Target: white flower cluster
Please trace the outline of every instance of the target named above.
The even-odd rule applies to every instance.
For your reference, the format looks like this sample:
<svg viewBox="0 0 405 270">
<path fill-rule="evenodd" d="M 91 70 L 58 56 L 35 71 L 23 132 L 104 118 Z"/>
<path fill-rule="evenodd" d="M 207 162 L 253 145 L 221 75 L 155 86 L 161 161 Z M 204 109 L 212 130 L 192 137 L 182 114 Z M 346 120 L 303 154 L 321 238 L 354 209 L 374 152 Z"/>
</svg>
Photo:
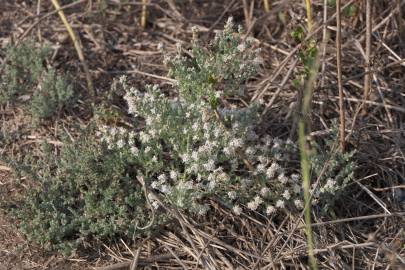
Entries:
<svg viewBox="0 0 405 270">
<path fill-rule="evenodd" d="M 157 164 L 165 164 L 165 166 L 149 167 L 146 174 L 151 175 L 150 186 L 164 195 L 171 202 L 182 208 L 187 208 L 199 214 L 205 213 L 208 209 L 200 199 L 211 194 L 217 194 L 232 205 L 235 213 L 241 213 L 243 207 L 266 214 L 276 213 L 277 209 L 290 208 L 301 209 L 303 204 L 300 199 L 302 192 L 299 175 L 290 173 L 282 165 L 286 156 L 285 152 L 287 148 L 291 150 L 297 149 L 292 142 L 266 136 L 260 138 L 255 132 L 252 119 L 257 118 L 257 107 L 229 109 L 219 108 L 217 114 L 206 101 L 193 102 L 174 100 L 162 96 L 156 86 L 150 86 L 145 93 L 129 88 L 125 98 L 129 108 L 131 114 L 144 118 L 145 125 L 143 129 L 135 134 L 130 131 L 124 132 L 123 130 L 106 132 L 106 127 L 101 127 L 101 133 L 108 134 L 102 139 L 109 143 L 114 142 L 115 147 L 134 147 L 138 145 L 140 150 L 130 152 L 137 156 L 145 155 L 154 149 L 165 150 L 161 155 L 148 156 L 159 160 L 153 160 Z M 116 144 L 123 140 L 111 135 L 118 134 L 131 140 Z"/>
<path fill-rule="evenodd" d="M 254 104 L 242 108 L 235 105 L 223 107 L 220 99 L 232 91 L 233 96 L 239 92 L 243 81 L 254 69 L 251 61 L 256 55 L 248 52 L 251 46 L 250 42 L 238 43 L 239 39 L 232 34 L 233 25 L 229 20 L 224 31 L 218 34 L 213 44 L 214 52 L 208 52 L 199 48 L 194 48 L 192 53 L 198 66 L 188 66 L 189 60 L 179 55 L 166 61 L 178 83 L 179 97 L 174 99 L 164 96 L 157 86 L 147 86 L 144 93 L 126 85 L 125 79 L 120 80 L 126 92 L 124 98 L 128 105 L 128 113 L 144 120 L 141 129 L 137 131 L 108 127 L 100 127 L 101 138 L 109 147 L 125 151 L 133 156 L 139 170 L 145 177 L 146 182 L 169 202 L 200 215 L 206 214 L 209 208 L 204 202 L 205 198 L 214 195 L 221 197 L 238 216 L 246 209 L 269 215 L 276 213 L 282 209 L 295 210 L 303 210 L 301 178 L 295 171 L 292 161 L 297 159 L 298 150 L 294 142 L 265 135 L 259 136 L 255 131 L 255 125 L 259 117 L 260 105 Z M 321 193 L 335 189 L 334 181 L 330 180 L 317 191 Z M 221 84 L 220 88 L 215 86 Z"/>
</svg>

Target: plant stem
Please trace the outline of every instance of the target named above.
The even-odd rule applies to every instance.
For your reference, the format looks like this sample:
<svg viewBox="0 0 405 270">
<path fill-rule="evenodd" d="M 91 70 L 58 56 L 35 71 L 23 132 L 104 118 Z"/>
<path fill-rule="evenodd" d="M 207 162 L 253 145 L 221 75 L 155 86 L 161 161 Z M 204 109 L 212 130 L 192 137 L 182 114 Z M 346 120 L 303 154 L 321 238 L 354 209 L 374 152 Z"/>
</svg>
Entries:
<svg viewBox="0 0 405 270">
<path fill-rule="evenodd" d="M 307 244 L 308 252 L 311 268 L 317 270 L 318 268 L 316 259 L 314 255 L 314 247 L 311 223 L 311 203 L 310 186 L 311 180 L 310 173 L 311 167 L 309 159 L 311 151 L 310 147 L 306 141 L 307 128 L 310 117 L 309 117 L 314 86 L 318 73 L 320 59 L 319 54 L 316 54 L 314 62 L 310 69 L 305 85 L 302 99 L 301 114 L 298 123 L 298 139 L 300 151 L 301 168 L 301 172 L 303 180 L 304 197 L 305 205 L 305 223 L 307 239 Z"/>
<path fill-rule="evenodd" d="M 93 101 L 94 103 L 95 99 L 95 91 L 92 80 L 90 72 L 86 61 L 85 60 L 83 52 L 81 48 L 80 42 L 69 23 L 58 1 L 59 0 L 51 0 L 60 17 L 70 36 L 74 45 L 76 51 L 81 62 L 82 63 L 86 78 L 88 89 L 88 90 Z"/>
<path fill-rule="evenodd" d="M 307 20 L 308 32 L 311 32 L 313 24 L 312 19 L 312 15 L 311 0 L 306 0 L 306 6 Z"/>
<path fill-rule="evenodd" d="M 314 269 L 318 269 L 316 259 L 314 256 L 314 249 L 312 229 L 311 223 L 311 207 L 310 184 L 310 169 L 309 156 L 308 152 L 310 152 L 307 146 L 305 138 L 306 138 L 305 131 L 305 121 L 302 119 L 300 119 L 298 126 L 299 145 L 300 149 L 301 161 L 301 171 L 303 179 L 304 198 L 305 204 L 305 229 L 307 237 L 307 247 L 310 260 L 311 268 Z"/>
<path fill-rule="evenodd" d="M 268 13 L 270 10 L 270 5 L 268 0 L 263 0 L 264 4 L 264 8 L 266 13 Z"/>
<path fill-rule="evenodd" d="M 363 98 L 365 102 L 366 100 L 367 102 L 369 94 L 371 86 L 370 62 L 371 46 L 372 19 L 371 16 L 371 2 L 372 1 L 368 0 L 366 2 L 366 38 L 365 59 L 366 61 L 365 66 L 364 87 L 364 94 Z M 366 104 L 364 101 L 363 106 L 363 113 L 366 113 Z"/>
<path fill-rule="evenodd" d="M 142 6 L 141 23 L 141 27 L 144 28 L 146 27 L 147 17 L 147 8 L 148 0 L 142 0 Z"/>
<path fill-rule="evenodd" d="M 337 29 L 336 41 L 337 59 L 337 71 L 339 94 L 339 105 L 340 125 L 340 129 L 339 127 L 340 133 L 339 138 L 341 151 L 344 152 L 345 150 L 345 117 L 344 96 L 342 82 L 342 76 L 341 43 L 341 0 L 336 0 L 336 11 L 337 17 L 336 15 Z"/>
</svg>

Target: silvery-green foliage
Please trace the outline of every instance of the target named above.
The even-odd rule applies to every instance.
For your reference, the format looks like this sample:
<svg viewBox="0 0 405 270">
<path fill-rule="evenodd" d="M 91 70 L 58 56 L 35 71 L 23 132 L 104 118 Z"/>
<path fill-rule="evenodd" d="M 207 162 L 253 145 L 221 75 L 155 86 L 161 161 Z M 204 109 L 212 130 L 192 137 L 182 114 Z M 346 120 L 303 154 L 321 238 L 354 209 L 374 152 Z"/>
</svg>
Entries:
<svg viewBox="0 0 405 270">
<path fill-rule="evenodd" d="M 43 65 L 49 51 L 47 47 L 36 47 L 33 41 L 26 41 L 16 46 L 9 45 L 6 49 L 7 61 L 4 67 L 4 70 L 1 76 L 0 89 L 0 103 L 13 102 L 20 96 L 27 94 L 35 85 L 38 81 L 44 69 Z"/>
<path fill-rule="evenodd" d="M 62 74 L 58 74 L 54 68 L 51 67 L 45 68 L 45 61 L 49 53 L 49 48 L 45 46 L 41 47 L 36 46 L 33 41 L 25 41 L 17 46 L 9 46 L 7 49 L 7 60 L 2 74 L 0 80 L 0 104 L 8 103 L 18 103 L 27 105 L 28 109 L 35 121 L 50 118 L 63 108 L 71 104 L 73 100 L 73 88 Z"/>
<path fill-rule="evenodd" d="M 138 132 L 126 130 L 123 134 L 131 134 L 132 140 L 113 138 L 108 127 L 102 127 L 102 139 L 113 147 L 132 149 L 142 168 L 142 174 L 151 188 L 161 193 L 168 202 L 197 214 L 204 215 L 209 209 L 205 199 L 215 196 L 220 198 L 233 209 L 235 213 L 240 214 L 244 207 L 265 214 L 271 214 L 279 209 L 299 210 L 303 208 L 301 177 L 296 173 L 297 147 L 293 141 L 257 135 L 255 131 L 261 109 L 259 104 L 251 104 L 247 106 L 225 105 L 224 99 L 239 94 L 245 81 L 254 74 L 258 58 L 257 51 L 253 51 L 249 42 L 242 42 L 241 33 L 234 33 L 231 19 L 222 33 L 218 33 L 209 50 L 202 48 L 194 40 L 194 46 L 190 52 L 191 58 L 183 57 L 180 49 L 177 56 L 165 60 L 170 66 L 170 72 L 177 81 L 178 98 L 170 98 L 164 95 L 157 86 L 149 86 L 142 92 L 129 86 L 123 76 L 121 82 L 126 92 L 125 98 L 128 104 L 128 112 L 138 119 L 144 119 L 143 129 Z M 332 194 L 331 181 L 322 180 L 315 194 L 328 192 Z M 330 172 L 333 177 L 347 173 L 335 167 Z"/>
<path fill-rule="evenodd" d="M 194 39 L 194 47 L 188 52 L 192 57 L 187 57 L 179 53 L 179 54 L 172 58 L 166 58 L 164 62 L 170 66 L 170 74 L 177 79 L 180 96 L 188 101 L 194 102 L 204 98 L 212 100 L 219 96 L 233 94 L 243 94 L 243 90 L 244 82 L 255 74 L 258 61 L 257 51 L 251 50 L 252 44 L 250 38 L 241 43 L 241 28 L 238 33 L 234 33 L 233 19 L 229 19 L 225 27 L 224 31 L 217 33 L 215 38 L 210 44 L 208 49 L 203 47 L 198 44 L 198 40 Z M 179 52 L 181 52 L 181 47 L 179 44 Z"/>
<path fill-rule="evenodd" d="M 16 216 L 20 219 L 19 226 L 29 239 L 48 249 L 55 249 L 68 254 L 90 241 L 95 240 L 108 241 L 118 237 L 124 237 L 131 239 L 151 232 L 157 226 L 141 229 L 151 221 L 151 209 L 146 206 L 145 196 L 142 188 L 135 178 L 136 163 L 131 152 L 108 148 L 94 140 L 94 134 L 90 129 L 74 142 L 67 138 L 63 140 L 64 145 L 60 149 L 60 156 L 54 157 L 52 146 L 45 144 L 43 149 L 44 156 L 26 158 L 24 163 L 16 167 L 16 171 L 22 176 L 27 177 L 33 181 L 33 185 L 15 211 Z M 154 225 L 160 224 L 165 218 L 164 213 L 154 218 Z"/>
<path fill-rule="evenodd" d="M 100 129 L 102 140 L 112 147 L 131 149 L 142 166 L 142 174 L 150 187 L 161 193 L 167 201 L 179 207 L 203 215 L 209 210 L 206 199 L 216 195 L 238 213 L 241 206 L 264 213 L 270 214 L 277 208 L 302 208 L 300 178 L 292 169 L 287 169 L 296 148 L 293 142 L 267 136 L 259 137 L 255 131 L 259 119 L 260 105 L 252 103 L 248 106 L 224 105 L 224 98 L 241 94 L 245 81 L 253 75 L 257 66 L 258 51 L 253 51 L 249 42 L 242 42 L 241 33 L 234 33 L 231 19 L 225 27 L 224 32 L 218 33 L 209 50 L 200 47 L 195 40 L 190 59 L 183 56 L 180 49 L 178 55 L 165 60 L 171 68 L 170 72 L 178 82 L 178 98 L 168 98 L 155 86 L 147 86 L 143 92 L 128 86 L 124 77 L 121 82 L 126 92 L 125 98 L 128 104 L 128 112 L 138 119 L 143 119 L 144 124 L 141 131 L 126 130 L 119 138 L 115 130 L 105 126 Z"/>
<path fill-rule="evenodd" d="M 314 189 L 313 199 L 326 211 L 333 207 L 334 203 L 345 193 L 345 187 L 353 181 L 356 164 L 352 161 L 355 151 L 347 152 L 343 153 L 337 149 L 332 148 L 338 138 L 338 130 L 335 128 L 330 138 L 326 140 L 323 147 L 315 143 L 316 153 L 310 156 L 310 158 L 314 175 L 319 182 L 318 187 Z M 335 127 L 338 127 L 337 123 L 335 123 Z M 314 188 L 316 183 L 312 184 Z"/>
<path fill-rule="evenodd" d="M 65 78 L 59 74 L 51 67 L 45 74 L 40 85 L 36 90 L 33 95 L 30 106 L 30 110 L 32 115 L 35 119 L 45 119 L 49 118 L 53 116 L 55 112 L 59 112 L 65 106 L 70 105 L 73 99 L 74 94 L 72 85 L 68 84 Z"/>
<path fill-rule="evenodd" d="M 257 52 L 253 52 L 250 44 L 242 42 L 240 33 L 233 33 L 232 24 L 229 20 L 224 31 L 218 34 L 210 50 L 203 49 L 195 42 L 189 59 L 183 58 L 181 53 L 167 60 L 171 68 L 171 73 L 177 81 L 177 97 L 168 97 L 156 86 L 146 86 L 142 92 L 128 85 L 124 76 L 120 80 L 134 127 L 99 124 L 95 138 L 91 136 L 61 149 L 59 158 L 42 159 L 31 171 L 30 178 L 37 179 L 40 188 L 33 189 L 19 212 L 23 229 L 30 238 L 43 245 L 50 245 L 59 249 L 70 249 L 90 239 L 110 239 L 116 236 L 132 238 L 143 232 L 137 226 L 143 226 L 153 221 L 156 226 L 165 216 L 154 196 L 146 195 L 137 180 L 141 176 L 147 186 L 160 195 L 165 202 L 189 213 L 204 216 L 210 211 L 209 199 L 217 198 L 239 215 L 248 209 L 266 215 L 270 215 L 285 209 L 293 212 L 301 211 L 304 206 L 302 199 L 302 182 L 299 173 L 298 150 L 294 141 L 277 138 L 257 133 L 261 104 L 240 105 L 228 101 L 228 97 L 236 97 L 256 68 Z M 345 184 L 353 171 L 350 155 L 339 156 L 321 180 L 315 192 L 316 202 L 320 204 L 329 202 L 322 195 L 332 196 L 336 190 L 333 180 Z M 331 153 L 330 148 L 313 157 L 314 180 L 320 173 L 320 168 Z"/>
</svg>

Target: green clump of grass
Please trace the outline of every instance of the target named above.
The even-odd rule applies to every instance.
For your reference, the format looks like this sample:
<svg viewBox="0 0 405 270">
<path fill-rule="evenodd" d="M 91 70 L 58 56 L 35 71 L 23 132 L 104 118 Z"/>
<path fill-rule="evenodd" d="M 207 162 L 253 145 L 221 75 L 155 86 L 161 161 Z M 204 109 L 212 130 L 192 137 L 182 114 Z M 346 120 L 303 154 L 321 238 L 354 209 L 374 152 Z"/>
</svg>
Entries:
<svg viewBox="0 0 405 270">
<path fill-rule="evenodd" d="M 74 100 L 74 95 L 73 86 L 69 84 L 66 78 L 63 74 L 58 74 L 56 70 L 52 67 L 46 67 L 46 60 L 49 55 L 50 49 L 45 46 L 38 47 L 31 39 L 23 42 L 17 46 L 8 46 L 6 49 L 7 60 L 0 78 L 0 104 L 23 105 L 32 116 L 35 123 L 46 119 L 50 119 L 64 108 L 70 106 Z"/>
</svg>

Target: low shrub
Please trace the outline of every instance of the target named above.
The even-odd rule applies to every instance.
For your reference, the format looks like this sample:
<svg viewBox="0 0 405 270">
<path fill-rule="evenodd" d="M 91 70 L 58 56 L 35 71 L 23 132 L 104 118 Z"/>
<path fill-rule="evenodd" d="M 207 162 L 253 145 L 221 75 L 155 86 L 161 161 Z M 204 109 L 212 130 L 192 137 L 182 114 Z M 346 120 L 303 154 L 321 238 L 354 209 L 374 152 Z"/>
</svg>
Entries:
<svg viewBox="0 0 405 270">
<path fill-rule="evenodd" d="M 81 138 L 74 142 L 64 139 L 64 145 L 60 150 L 60 155 L 56 160 L 50 146 L 45 144 L 43 157 L 32 158 L 28 166 L 21 167 L 22 175 L 34 180 L 35 185 L 28 192 L 26 197 L 16 212 L 17 217 L 21 220 L 21 229 L 27 235 L 29 239 L 49 249 L 56 249 L 68 254 L 73 251 L 80 245 L 92 240 L 107 240 L 120 236 L 133 237 L 147 232 L 140 229 L 150 221 L 150 211 L 146 206 L 144 192 L 135 178 L 136 170 L 136 161 L 130 152 L 119 151 L 100 146 L 87 131 Z M 156 220 L 156 224 L 165 217 L 161 214 Z"/>
<path fill-rule="evenodd" d="M 162 196 L 165 203 L 175 206 L 191 215 L 206 216 L 210 209 L 209 199 L 218 198 L 238 216 L 245 211 L 254 211 L 263 215 L 271 215 L 287 211 L 296 212 L 301 211 L 304 205 L 301 178 L 299 174 L 298 150 L 294 141 L 277 138 L 257 132 L 262 105 L 253 103 L 248 105 L 231 101 L 243 96 L 243 86 L 254 73 L 258 63 L 258 51 L 253 51 L 250 40 L 242 41 L 241 32 L 235 33 L 230 19 L 222 32 L 218 34 L 207 50 L 194 41 L 194 47 L 189 53 L 192 57 L 183 57 L 179 46 L 178 54 L 165 60 L 177 82 L 178 97 L 165 96 L 157 86 L 147 86 L 143 92 L 129 86 L 123 76 L 120 80 L 135 128 L 112 125 L 98 125 L 96 136 L 87 136 L 71 145 L 67 144 L 60 150 L 60 157 L 55 160 L 50 152 L 47 158 L 41 158 L 30 170 L 32 179 L 36 179 L 38 184 L 31 192 L 18 212 L 22 221 L 21 225 L 29 238 L 41 244 L 60 249 L 73 248 L 79 244 L 92 239 L 111 239 L 117 235 L 129 238 L 145 232 L 138 228 L 154 220 L 157 225 L 166 218 L 156 198 L 145 191 L 151 189 Z M 321 173 L 323 165 L 333 151 L 327 147 L 313 158 L 313 180 L 319 179 L 314 191 L 316 206 L 324 207 L 336 193 L 346 185 L 352 176 L 354 166 L 349 155 L 334 153 L 332 165 Z M 143 190 L 142 186 L 135 180 L 141 176 L 148 188 Z"/>
<path fill-rule="evenodd" d="M 45 63 L 50 50 L 46 47 L 37 47 L 33 41 L 26 41 L 16 46 L 9 46 L 6 51 L 7 61 L 0 79 L 0 104 L 11 103 L 23 103 L 28 106 L 28 110 L 36 122 L 40 120 L 52 118 L 56 113 L 60 112 L 62 108 L 71 105 L 74 94 L 72 85 L 69 85 L 64 75 L 58 74 L 53 67 L 46 68 Z"/>
</svg>

